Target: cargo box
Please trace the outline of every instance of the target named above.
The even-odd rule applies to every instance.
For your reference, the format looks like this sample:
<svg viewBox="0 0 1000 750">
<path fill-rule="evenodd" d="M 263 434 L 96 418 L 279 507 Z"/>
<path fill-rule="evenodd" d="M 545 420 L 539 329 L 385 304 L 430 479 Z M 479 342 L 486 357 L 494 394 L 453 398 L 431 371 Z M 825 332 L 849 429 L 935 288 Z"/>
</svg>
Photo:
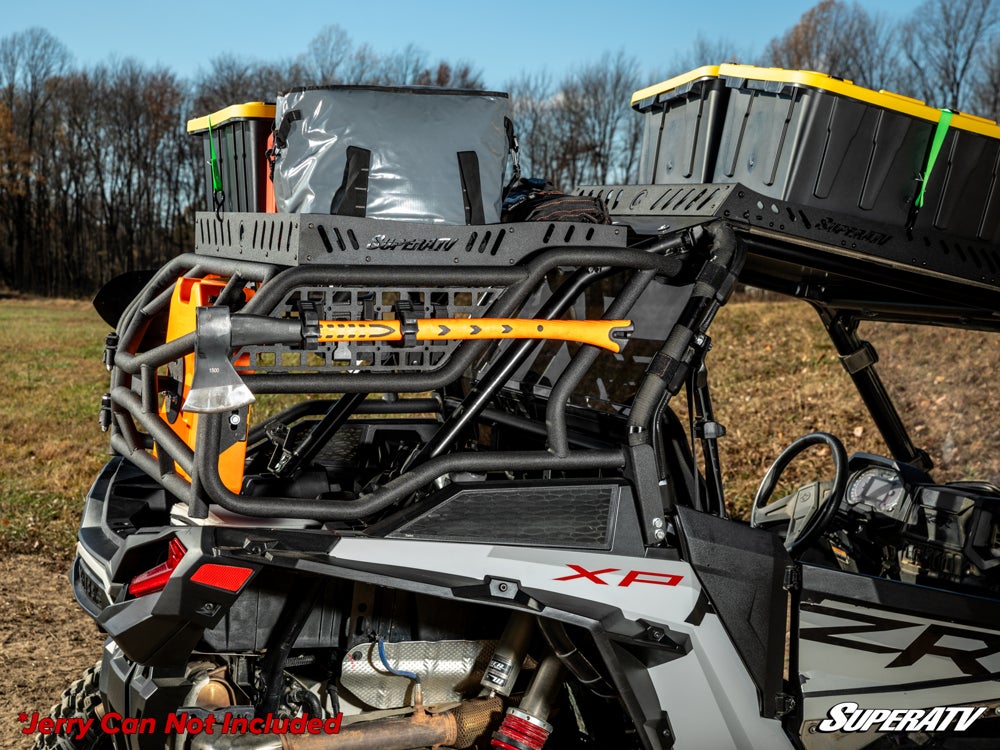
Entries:
<svg viewBox="0 0 1000 750">
<path fill-rule="evenodd" d="M 707 67 L 635 93 L 632 106 L 656 116 L 663 113 L 660 136 L 650 133 L 658 127 L 654 119 L 648 120 L 640 173 L 648 183 L 740 183 L 763 195 L 894 226 L 941 230 L 959 237 L 995 241 L 1000 233 L 1000 196 L 994 195 L 1000 145 L 1000 128 L 991 120 L 935 109 L 917 100 L 884 91 L 877 92 L 821 73 L 727 64 L 715 68 Z M 677 168 L 678 153 L 689 159 L 682 170 Z"/>
<path fill-rule="evenodd" d="M 187 131 L 201 138 L 205 163 L 205 204 L 208 210 L 216 210 L 212 162 L 214 155 L 221 184 L 221 209 L 230 212 L 265 212 L 274 210 L 266 154 L 274 122 L 275 108 L 273 104 L 255 102 L 230 106 L 210 115 L 191 120 L 187 123 Z"/>
<path fill-rule="evenodd" d="M 635 93 L 632 100 L 634 109 L 645 114 L 644 130 L 639 169 L 639 182 L 645 184 L 710 183 L 713 174 L 724 109 L 725 85 L 719 77 L 719 66 L 706 66 Z"/>
</svg>

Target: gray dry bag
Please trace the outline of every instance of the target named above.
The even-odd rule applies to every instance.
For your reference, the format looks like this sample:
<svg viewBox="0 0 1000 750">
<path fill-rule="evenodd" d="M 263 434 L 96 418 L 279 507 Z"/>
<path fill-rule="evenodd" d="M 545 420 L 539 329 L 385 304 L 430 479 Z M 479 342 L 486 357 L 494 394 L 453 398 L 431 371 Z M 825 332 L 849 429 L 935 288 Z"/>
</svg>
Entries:
<svg viewBox="0 0 1000 750">
<path fill-rule="evenodd" d="M 508 151 L 515 147 L 509 100 L 505 93 L 417 87 L 333 86 L 295 89 L 278 96 L 275 125 L 274 193 L 278 212 L 333 214 L 460 225 L 499 223 Z"/>
</svg>

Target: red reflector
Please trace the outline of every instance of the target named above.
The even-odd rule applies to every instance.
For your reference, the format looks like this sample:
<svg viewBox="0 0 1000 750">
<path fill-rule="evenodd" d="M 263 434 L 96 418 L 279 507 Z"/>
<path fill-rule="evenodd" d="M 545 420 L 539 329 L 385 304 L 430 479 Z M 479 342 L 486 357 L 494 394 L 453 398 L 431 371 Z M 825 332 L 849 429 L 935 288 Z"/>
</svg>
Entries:
<svg viewBox="0 0 1000 750">
<path fill-rule="evenodd" d="M 191 576 L 190 580 L 204 585 L 232 592 L 238 591 L 253 573 L 253 569 L 241 567 L 211 563 L 207 563 L 200 566 L 196 572 Z"/>
<path fill-rule="evenodd" d="M 177 538 L 172 538 L 168 545 L 168 557 L 167 561 L 133 578 L 128 587 L 129 595 L 140 596 L 161 591 L 166 585 L 172 574 L 179 564 L 187 550 Z"/>
</svg>

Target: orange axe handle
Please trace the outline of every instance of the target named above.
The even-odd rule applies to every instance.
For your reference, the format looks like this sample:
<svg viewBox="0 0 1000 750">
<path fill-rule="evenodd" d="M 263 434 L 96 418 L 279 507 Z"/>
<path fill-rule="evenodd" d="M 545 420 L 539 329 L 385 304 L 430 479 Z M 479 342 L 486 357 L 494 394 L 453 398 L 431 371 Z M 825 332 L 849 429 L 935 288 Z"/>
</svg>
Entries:
<svg viewBox="0 0 1000 750">
<path fill-rule="evenodd" d="M 442 319 L 417 319 L 415 339 L 419 341 L 501 339 L 552 339 L 577 342 L 597 346 L 615 352 L 621 351 L 622 345 L 634 329 L 631 320 L 559 320 L 484 318 L 446 318 Z M 403 340 L 399 320 L 360 321 L 321 320 L 319 324 L 319 343 L 374 340 L 393 341 Z"/>
</svg>

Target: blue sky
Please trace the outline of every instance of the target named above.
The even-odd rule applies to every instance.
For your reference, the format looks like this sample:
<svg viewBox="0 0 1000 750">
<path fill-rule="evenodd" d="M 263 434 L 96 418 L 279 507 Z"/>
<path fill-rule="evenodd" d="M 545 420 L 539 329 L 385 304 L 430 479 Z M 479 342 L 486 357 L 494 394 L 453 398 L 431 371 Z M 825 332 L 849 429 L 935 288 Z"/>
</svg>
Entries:
<svg viewBox="0 0 1000 750">
<path fill-rule="evenodd" d="M 557 77 L 577 64 L 623 48 L 639 60 L 644 70 L 677 73 L 668 67 L 699 33 L 708 38 L 718 36 L 734 42 L 739 49 L 758 53 L 770 38 L 784 31 L 819 0 L 752 1 L 716 0 L 706 1 L 575 0 L 571 2 L 508 2 L 364 0 L 347 2 L 304 0 L 233 1 L 145 0 L 23 0 L 6 3 L 0 19 L 0 37 L 33 26 L 44 26 L 67 46 L 79 64 L 88 65 L 115 55 L 166 65 L 182 76 L 191 76 L 212 57 L 225 51 L 266 60 L 286 59 L 298 55 L 322 26 L 335 23 L 344 28 L 356 44 L 367 43 L 383 54 L 412 42 L 427 51 L 429 59 L 468 60 L 483 72 L 487 87 L 496 88 L 532 66 L 545 67 Z M 900 19 L 914 7 L 912 0 L 868 0 L 861 5 Z"/>
</svg>

